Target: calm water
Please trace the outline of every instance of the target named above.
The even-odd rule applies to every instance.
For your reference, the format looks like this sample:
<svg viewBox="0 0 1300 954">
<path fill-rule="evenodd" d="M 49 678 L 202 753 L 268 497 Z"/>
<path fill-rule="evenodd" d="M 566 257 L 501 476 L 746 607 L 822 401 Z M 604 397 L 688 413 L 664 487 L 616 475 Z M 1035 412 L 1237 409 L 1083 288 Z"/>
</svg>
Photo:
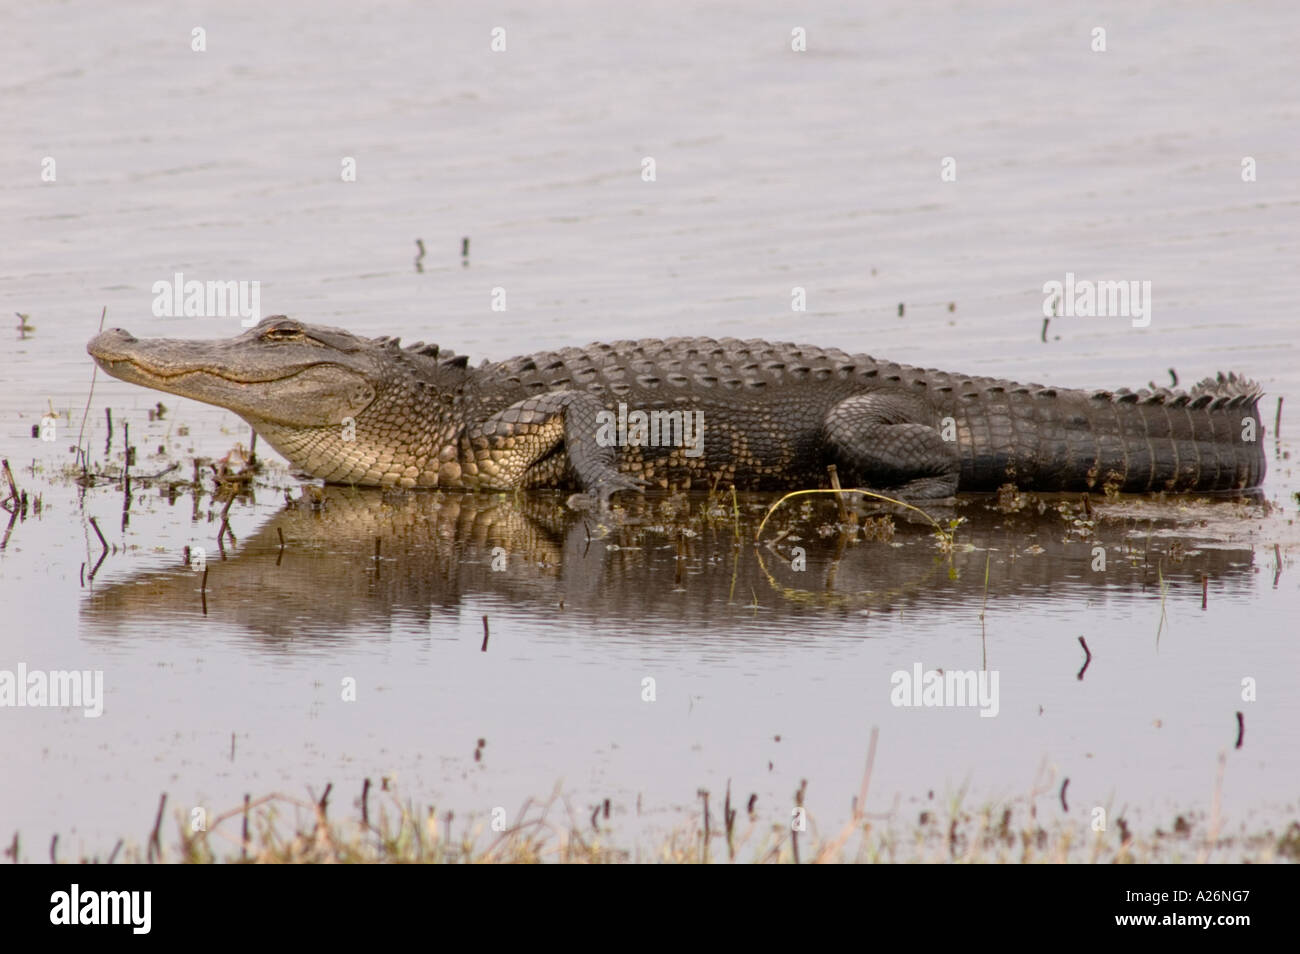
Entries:
<svg viewBox="0 0 1300 954">
<path fill-rule="evenodd" d="M 1295 475 L 1289 459 L 1300 383 L 1294 312 L 1300 296 L 1300 108 L 1293 42 L 1300 17 L 1289 4 L 1115 7 L 841 3 L 800 9 L 760 3 L 635 15 L 580 3 L 528 9 L 314 4 L 310 17 L 261 5 L 229 5 L 201 19 L 130 4 L 15 7 L 0 38 L 0 248 L 4 313 L 24 312 L 35 330 L 0 332 L 0 451 L 44 509 L 10 525 L 0 555 L 0 668 L 103 670 L 103 717 L 56 709 L 0 709 L 0 840 L 20 830 L 26 859 L 42 860 L 55 832 L 64 858 L 146 836 L 161 791 L 173 806 L 226 810 L 252 794 L 334 786 L 345 806 L 366 777 L 389 776 L 410 797 L 475 817 L 561 787 L 578 809 L 610 797 L 619 813 L 673 825 L 694 808 L 697 787 L 758 793 L 760 811 L 780 822 L 802 778 L 822 830 L 837 828 L 859 783 L 871 727 L 881 728 L 870 807 L 902 817 L 967 785 L 973 800 L 1020 797 L 1047 778 L 1046 812 L 1068 776 L 1072 820 L 1103 804 L 1154 826 L 1209 805 L 1219 752 L 1229 752 L 1222 797 L 1229 828 L 1286 827 L 1300 794 Z M 950 564 L 926 526 L 899 521 L 894 540 L 839 544 L 830 509 L 784 510 L 764 538 L 789 530 L 809 553 L 803 574 L 788 567 L 790 536 L 771 549 L 748 542 L 770 498 L 745 498 L 740 547 L 729 513 L 705 521 L 697 498 L 687 537 L 653 508 L 620 527 L 585 527 L 555 501 L 331 494 L 324 511 L 284 504 L 304 491 L 281 466 L 231 509 L 225 561 L 217 551 L 220 504 L 140 482 L 80 489 L 67 478 L 91 379 L 85 347 L 101 316 L 142 336 L 228 337 L 238 319 L 154 318 L 152 284 L 182 271 L 188 279 L 261 281 L 261 312 L 440 343 L 480 359 L 611 338 L 701 333 L 806 340 L 918 364 L 1074 386 L 1137 386 L 1237 369 L 1263 382 L 1270 433 L 1278 394 L 1287 398 L 1261 507 L 1124 504 L 1084 535 L 1053 509 L 1005 514 L 970 501 Z M 143 475 L 248 444 L 248 427 L 232 414 L 99 377 L 83 428 L 98 470 L 120 470 L 126 421 Z M 1043 335 L 1043 284 L 1065 276 L 1152 282 L 1151 326 L 1116 318 L 1055 318 Z M 891 706 L 890 675 L 914 666 L 1000 673 L 999 713 Z M 208 550 L 207 591 L 182 561 L 186 545 Z M 58 440 L 34 441 L 30 429 L 53 408 Z M 791 312 L 792 287 L 806 288 L 808 312 Z M 507 51 L 490 51 L 492 27 L 506 27 Z M 792 28 L 807 29 L 807 52 L 790 51 Z M 1095 26 L 1107 29 L 1107 52 L 1089 50 Z M 356 159 L 356 182 L 340 181 L 343 157 Z M 955 158 L 957 181 L 940 181 L 943 157 Z M 1106 572 L 1090 568 L 1096 544 L 1110 556 Z M 189 48 L 193 28 L 206 29 L 206 53 Z M 357 701 L 341 701 L 341 680 L 356 679 Z M 1242 157 L 1256 160 L 1257 181 L 1242 182 Z M 1245 678 L 1258 680 L 1258 701 L 1241 701 Z M 493 288 L 506 289 L 507 311 L 491 311 Z"/>
</svg>

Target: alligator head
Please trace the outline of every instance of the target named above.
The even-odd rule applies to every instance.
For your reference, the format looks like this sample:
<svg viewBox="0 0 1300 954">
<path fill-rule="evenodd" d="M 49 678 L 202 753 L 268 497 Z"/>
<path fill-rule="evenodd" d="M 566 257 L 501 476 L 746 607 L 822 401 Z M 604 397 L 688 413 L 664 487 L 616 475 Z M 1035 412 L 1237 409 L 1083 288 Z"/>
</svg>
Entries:
<svg viewBox="0 0 1300 954">
<path fill-rule="evenodd" d="M 302 323 L 283 316 L 272 316 L 235 338 L 214 340 L 138 339 L 121 329 L 106 331 L 88 342 L 87 350 L 104 371 L 122 380 L 226 408 L 238 414 L 286 458 L 310 474 L 333 481 L 371 485 L 437 486 L 438 455 L 457 426 L 450 408 L 459 402 L 467 372 L 464 357 L 440 356 L 438 346 L 418 344 L 402 350 L 396 338 L 364 338 L 339 329 Z"/>
</svg>

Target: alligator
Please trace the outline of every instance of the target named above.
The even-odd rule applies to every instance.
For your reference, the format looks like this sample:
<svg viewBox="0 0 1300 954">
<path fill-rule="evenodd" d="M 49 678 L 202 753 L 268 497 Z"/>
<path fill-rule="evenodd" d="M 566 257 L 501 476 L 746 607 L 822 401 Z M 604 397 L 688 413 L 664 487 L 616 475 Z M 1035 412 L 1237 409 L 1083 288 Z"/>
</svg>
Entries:
<svg viewBox="0 0 1300 954">
<path fill-rule="evenodd" d="M 993 491 L 1009 483 L 1030 491 L 1235 492 L 1258 486 L 1266 473 L 1258 385 L 1233 373 L 1206 379 L 1189 390 L 1072 390 L 919 368 L 809 345 L 698 337 L 628 340 L 559 349 L 471 367 L 467 357 L 421 342 L 404 347 L 395 337 L 368 338 L 279 316 L 270 316 L 237 337 L 215 340 L 138 339 L 119 328 L 97 335 L 86 347 L 101 368 L 119 379 L 227 408 L 240 416 L 296 468 L 325 482 L 371 486 L 501 491 L 532 488 L 574 488 L 605 505 L 617 491 L 710 489 L 765 490 L 825 487 L 833 464 L 842 485 L 867 487 L 907 499 L 945 498 L 961 491 Z"/>
</svg>

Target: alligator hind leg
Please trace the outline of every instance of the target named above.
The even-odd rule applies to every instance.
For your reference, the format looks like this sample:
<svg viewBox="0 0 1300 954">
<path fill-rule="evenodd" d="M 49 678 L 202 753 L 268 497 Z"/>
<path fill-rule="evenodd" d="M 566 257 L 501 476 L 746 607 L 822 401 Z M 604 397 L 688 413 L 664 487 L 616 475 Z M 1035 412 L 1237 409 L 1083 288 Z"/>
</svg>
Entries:
<svg viewBox="0 0 1300 954">
<path fill-rule="evenodd" d="M 931 499 L 951 496 L 957 491 L 960 465 L 955 442 L 945 441 L 936 429 L 927 423 L 933 416 L 924 403 L 905 393 L 883 392 L 851 396 L 836 404 L 826 415 L 822 426 L 831 457 L 845 478 L 850 478 L 868 488 L 892 492 L 898 496 L 915 499 Z"/>
<path fill-rule="evenodd" d="M 554 477 L 556 455 L 563 454 L 566 465 L 561 470 L 575 474 L 583 491 L 606 506 L 612 493 L 624 490 L 641 490 L 645 482 L 617 470 L 617 446 L 601 446 L 597 441 L 598 413 L 605 408 L 595 396 L 587 392 L 569 390 L 546 393 L 519 401 L 472 427 L 468 433 L 478 472 L 485 480 L 485 487 L 504 489 L 531 486 L 540 472 Z"/>
</svg>

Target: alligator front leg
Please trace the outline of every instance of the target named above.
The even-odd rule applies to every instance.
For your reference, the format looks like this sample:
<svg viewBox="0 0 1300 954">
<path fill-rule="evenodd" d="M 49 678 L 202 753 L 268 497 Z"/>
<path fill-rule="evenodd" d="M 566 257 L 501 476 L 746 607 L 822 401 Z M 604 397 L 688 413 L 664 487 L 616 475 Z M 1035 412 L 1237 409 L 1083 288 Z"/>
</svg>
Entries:
<svg viewBox="0 0 1300 954">
<path fill-rule="evenodd" d="M 825 415 L 823 430 L 833 460 L 844 476 L 872 489 L 887 490 L 899 496 L 916 499 L 930 499 L 951 496 L 957 491 L 960 465 L 955 442 L 945 441 L 936 429 L 926 422 L 932 417 L 924 403 L 909 395 L 886 392 L 856 395 L 839 402 Z"/>
<path fill-rule="evenodd" d="M 486 478 L 485 486 L 503 489 L 541 485 L 553 486 L 567 472 L 575 474 L 582 490 L 605 506 L 613 493 L 624 490 L 641 490 L 646 482 L 617 470 L 617 446 L 603 446 L 596 440 L 602 403 L 589 392 L 568 390 L 541 394 L 513 404 L 469 429 L 468 435 L 479 474 Z"/>
</svg>

